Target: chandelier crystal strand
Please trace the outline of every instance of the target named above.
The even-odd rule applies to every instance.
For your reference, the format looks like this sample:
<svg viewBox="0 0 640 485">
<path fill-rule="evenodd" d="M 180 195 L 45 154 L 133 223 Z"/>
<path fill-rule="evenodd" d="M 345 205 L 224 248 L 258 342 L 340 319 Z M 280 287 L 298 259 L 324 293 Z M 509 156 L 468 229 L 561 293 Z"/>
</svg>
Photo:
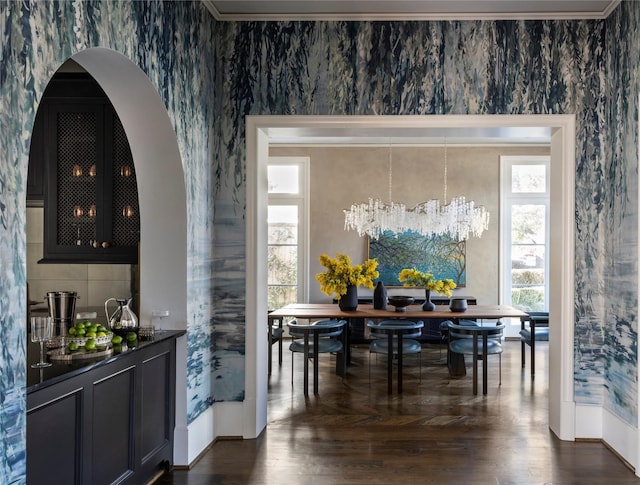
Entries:
<svg viewBox="0 0 640 485">
<path fill-rule="evenodd" d="M 388 191 L 389 197 L 388 199 L 389 203 L 392 203 L 392 153 L 392 149 L 390 145 L 389 147 L 388 156 L 389 161 L 389 165 L 388 186 Z"/>
<path fill-rule="evenodd" d="M 392 202 L 392 159 L 391 146 L 389 150 L 389 202 L 385 203 L 379 199 L 369 198 L 368 203 L 353 204 L 349 211 L 345 210 L 345 230 L 356 230 L 360 236 L 368 235 L 371 239 L 377 239 L 386 231 L 396 234 L 412 230 L 424 236 L 435 236 L 447 235 L 455 240 L 466 240 L 471 235 L 478 238 L 489 226 L 489 214 L 483 206 L 476 206 L 474 201 L 467 201 L 464 196 L 454 197 L 447 205 L 447 146 L 445 138 L 444 171 L 444 199 L 442 205 L 439 200 L 430 200 L 419 204 L 409 211 L 404 204 Z"/>
<path fill-rule="evenodd" d="M 446 138 L 445 136 L 444 147 L 444 189 L 443 202 L 446 206 L 447 202 L 447 178 L 448 172 L 447 174 L 448 169 L 447 148 L 447 143 Z"/>
</svg>

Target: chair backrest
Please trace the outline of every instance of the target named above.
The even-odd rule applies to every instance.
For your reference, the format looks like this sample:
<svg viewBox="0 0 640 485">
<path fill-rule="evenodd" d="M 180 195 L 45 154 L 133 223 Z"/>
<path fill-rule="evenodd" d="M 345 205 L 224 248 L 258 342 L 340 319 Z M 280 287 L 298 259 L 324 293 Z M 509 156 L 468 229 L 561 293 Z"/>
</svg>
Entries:
<svg viewBox="0 0 640 485">
<path fill-rule="evenodd" d="M 387 335 L 383 328 L 399 328 L 397 327 L 405 328 L 405 332 L 403 333 L 403 337 L 410 338 L 416 338 L 421 336 L 421 330 L 424 325 L 424 321 L 415 321 L 407 319 L 389 319 L 387 320 L 383 320 L 379 322 L 369 322 L 368 325 L 373 336 L 378 337 L 386 337 Z"/>
<path fill-rule="evenodd" d="M 502 337 L 505 325 L 500 323 L 493 326 L 482 326 L 476 325 L 472 326 L 468 325 L 459 325 L 449 322 L 450 336 L 452 338 L 466 338 L 473 337 L 474 333 L 479 334 L 485 334 L 492 339 L 497 339 Z"/>
<path fill-rule="evenodd" d="M 540 327 L 549 326 L 549 312 L 535 312 L 527 312 L 527 316 L 521 318 L 521 322 L 524 323 L 534 320 L 536 327 Z"/>
<path fill-rule="evenodd" d="M 294 337 L 303 337 L 305 333 L 314 331 L 320 335 L 318 336 L 326 338 L 342 335 L 343 329 L 347 322 L 346 320 L 328 319 L 316 321 L 309 324 L 298 324 L 297 320 L 294 319 L 287 323 L 290 335 Z"/>
</svg>

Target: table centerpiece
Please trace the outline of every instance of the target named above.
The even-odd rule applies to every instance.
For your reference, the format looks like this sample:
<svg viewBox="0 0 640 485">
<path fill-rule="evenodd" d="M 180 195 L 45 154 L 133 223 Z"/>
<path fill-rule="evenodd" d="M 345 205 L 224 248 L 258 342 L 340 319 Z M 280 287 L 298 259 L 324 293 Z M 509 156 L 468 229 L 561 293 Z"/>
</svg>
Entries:
<svg viewBox="0 0 640 485">
<path fill-rule="evenodd" d="M 373 281 L 380 275 L 376 268 L 378 264 L 376 259 L 369 259 L 358 265 L 352 265 L 350 257 L 348 255 L 337 253 L 334 259 L 323 253 L 319 259 L 321 265 L 327 268 L 326 272 L 316 274 L 316 279 L 320 284 L 321 291 L 330 296 L 334 295 L 342 311 L 352 311 L 357 309 L 358 300 L 357 287 L 362 286 L 372 289 L 374 288 Z"/>
<path fill-rule="evenodd" d="M 430 273 L 423 272 L 414 268 L 406 268 L 401 270 L 398 276 L 398 280 L 403 283 L 403 287 L 421 287 L 425 288 L 426 294 L 425 302 L 421 308 L 425 311 L 431 311 L 435 310 L 435 306 L 430 300 L 430 292 L 433 291 L 451 297 L 452 291 L 456 286 L 452 279 L 437 279 Z"/>
</svg>

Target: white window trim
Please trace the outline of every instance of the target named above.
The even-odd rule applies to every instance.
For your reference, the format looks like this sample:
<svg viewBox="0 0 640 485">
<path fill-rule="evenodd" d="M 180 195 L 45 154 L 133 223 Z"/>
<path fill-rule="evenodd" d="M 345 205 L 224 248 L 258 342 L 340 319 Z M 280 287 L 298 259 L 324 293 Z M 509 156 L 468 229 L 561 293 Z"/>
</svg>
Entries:
<svg viewBox="0 0 640 485">
<path fill-rule="evenodd" d="M 300 193 L 296 194 L 280 193 L 272 194 L 268 194 L 268 205 L 289 205 L 293 203 L 299 206 L 298 243 L 298 295 L 299 302 L 304 303 L 308 302 L 309 296 L 309 223 L 310 211 L 309 206 L 310 174 L 310 158 L 302 156 L 295 156 L 291 157 L 269 157 L 268 165 L 295 165 L 299 167 L 299 185 Z"/>
<path fill-rule="evenodd" d="M 547 227 L 545 233 L 545 307 L 548 311 L 549 303 L 550 217 L 550 156 L 523 156 L 500 156 L 500 174 L 501 186 L 500 209 L 500 255 L 501 275 L 499 287 L 500 304 L 510 305 L 511 287 L 509 283 L 511 279 L 511 266 L 509 262 L 511 258 L 511 208 L 513 204 L 544 204 Z M 537 165 L 544 164 L 546 168 L 546 192 L 512 193 L 512 174 L 511 170 L 514 165 L 527 165 L 525 164 Z M 508 337 L 518 336 L 517 331 L 507 328 L 504 333 Z M 512 326 L 519 325 L 519 322 L 511 321 Z"/>
</svg>

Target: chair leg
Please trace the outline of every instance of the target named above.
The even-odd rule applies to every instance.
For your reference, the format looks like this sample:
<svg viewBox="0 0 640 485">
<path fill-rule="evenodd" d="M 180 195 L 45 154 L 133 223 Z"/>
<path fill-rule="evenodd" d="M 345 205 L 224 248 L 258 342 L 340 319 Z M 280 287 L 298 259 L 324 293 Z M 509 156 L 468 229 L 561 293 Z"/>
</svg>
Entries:
<svg viewBox="0 0 640 485">
<path fill-rule="evenodd" d="M 499 384 L 501 387 L 501 376 L 502 368 L 501 355 L 503 354 L 499 354 Z"/>
<path fill-rule="evenodd" d="M 524 340 L 521 340 L 521 364 L 522 368 L 525 368 L 525 344 Z"/>
<path fill-rule="evenodd" d="M 270 331 L 267 336 L 268 340 L 268 346 L 269 344 L 268 351 L 268 375 L 271 375 L 272 369 L 272 361 L 271 363 L 272 357 L 272 345 Z"/>
<path fill-rule="evenodd" d="M 534 379 L 535 375 L 535 337 L 536 336 L 532 335 L 531 344 L 530 343 L 531 351 L 531 378 Z"/>
</svg>

